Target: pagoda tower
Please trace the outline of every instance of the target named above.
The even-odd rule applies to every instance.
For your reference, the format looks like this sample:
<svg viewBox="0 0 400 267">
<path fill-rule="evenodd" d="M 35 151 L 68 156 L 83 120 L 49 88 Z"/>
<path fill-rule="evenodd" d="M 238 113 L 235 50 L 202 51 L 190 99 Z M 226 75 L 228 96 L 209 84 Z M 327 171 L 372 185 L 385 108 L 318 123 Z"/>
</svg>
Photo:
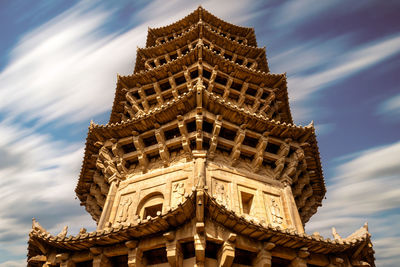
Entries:
<svg viewBox="0 0 400 267">
<path fill-rule="evenodd" d="M 233 25 L 216 17 L 200 7 L 183 19 L 165 27 L 148 30 L 146 48 L 138 48 L 134 73 L 128 76 L 118 76 L 115 97 L 109 123 L 105 125 L 90 124 L 80 177 L 75 191 L 82 204 L 97 223 L 97 231 L 87 232 L 83 227 L 77 236 L 68 236 L 66 226 L 59 235 L 52 236 L 34 219 L 29 237 L 28 266 L 249 266 L 374 266 L 374 253 L 367 224 L 345 239 L 333 230 L 333 239 L 326 239 L 317 233 L 310 235 L 304 233 L 304 225 L 317 211 L 326 192 L 313 123 L 304 127 L 294 125 L 289 107 L 286 74 L 270 74 L 265 49 L 257 47 L 254 29 Z"/>
</svg>

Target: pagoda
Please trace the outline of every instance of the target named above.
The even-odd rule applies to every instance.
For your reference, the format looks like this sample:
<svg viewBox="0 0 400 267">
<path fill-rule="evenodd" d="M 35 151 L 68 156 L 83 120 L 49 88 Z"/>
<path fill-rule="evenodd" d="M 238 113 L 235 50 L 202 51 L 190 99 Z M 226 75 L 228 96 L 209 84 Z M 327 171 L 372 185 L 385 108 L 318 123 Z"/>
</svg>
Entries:
<svg viewBox="0 0 400 267">
<path fill-rule="evenodd" d="M 288 99 L 286 74 L 270 74 L 265 48 L 258 48 L 254 29 L 238 26 L 225 22 L 200 7 L 186 17 L 168 26 L 149 29 L 145 48 L 138 48 L 134 73 L 128 76 L 118 76 L 114 101 L 109 122 L 105 125 L 90 124 L 80 177 L 75 191 L 82 205 L 97 223 L 97 230 L 89 233 L 83 227 L 76 236 L 67 235 L 67 226 L 57 235 L 50 234 L 34 218 L 29 236 L 28 266 L 159 266 L 301 266 L 374 266 L 374 253 L 367 224 L 348 237 L 343 238 L 333 229 L 333 239 L 327 239 L 316 233 L 309 235 L 304 232 L 304 225 L 317 211 L 326 192 L 313 123 L 304 127 L 293 124 Z"/>
</svg>

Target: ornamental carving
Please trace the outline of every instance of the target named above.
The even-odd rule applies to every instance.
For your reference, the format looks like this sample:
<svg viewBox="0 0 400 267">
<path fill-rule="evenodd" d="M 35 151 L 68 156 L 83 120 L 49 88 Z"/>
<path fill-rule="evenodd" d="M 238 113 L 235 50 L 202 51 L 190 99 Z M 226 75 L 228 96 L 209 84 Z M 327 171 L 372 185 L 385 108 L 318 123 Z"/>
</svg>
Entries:
<svg viewBox="0 0 400 267">
<path fill-rule="evenodd" d="M 171 206 L 174 207 L 178 206 L 179 204 L 184 202 L 185 198 L 185 184 L 183 181 L 179 181 L 172 184 L 172 191 L 171 202 Z"/>
<path fill-rule="evenodd" d="M 128 218 L 130 211 L 129 213 L 132 202 L 133 202 L 131 197 L 126 197 L 120 202 L 119 206 L 119 210 L 116 222 L 119 223 L 126 222 Z"/>
</svg>

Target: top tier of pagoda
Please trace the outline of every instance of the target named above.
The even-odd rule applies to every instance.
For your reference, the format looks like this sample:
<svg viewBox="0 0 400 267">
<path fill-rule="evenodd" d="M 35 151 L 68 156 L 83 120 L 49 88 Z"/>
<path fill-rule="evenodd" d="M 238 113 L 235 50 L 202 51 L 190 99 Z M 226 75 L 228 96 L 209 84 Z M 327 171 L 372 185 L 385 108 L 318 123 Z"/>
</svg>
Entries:
<svg viewBox="0 0 400 267">
<path fill-rule="evenodd" d="M 90 124 L 83 164 L 76 192 L 82 203 L 95 220 L 99 221 L 107 196 L 111 180 L 117 177 L 122 180 L 157 169 L 173 165 L 182 154 L 189 162 L 192 158 L 192 151 L 207 150 L 207 158 L 213 160 L 218 153 L 232 169 L 245 170 L 261 180 L 290 181 L 293 197 L 303 224 L 316 212 L 326 192 L 313 124 L 303 127 L 294 125 L 289 108 L 286 75 L 269 73 L 265 49 L 257 47 L 254 29 L 236 26 L 221 20 L 200 7 L 191 14 L 179 21 L 168 26 L 149 30 L 146 47 L 138 49 L 135 70 L 131 76 L 118 76 L 114 102 L 109 123 L 105 125 Z"/>
<path fill-rule="evenodd" d="M 236 26 L 221 20 L 200 7 L 192 13 L 181 20 L 168 26 L 154 29 L 149 28 L 146 47 L 138 49 L 134 74 L 129 76 L 119 76 L 118 80 L 115 101 L 111 112 L 110 124 L 135 118 L 156 108 L 161 106 L 167 101 L 188 91 L 191 81 L 201 76 L 208 92 L 212 92 L 248 111 L 273 120 L 292 123 L 292 119 L 288 102 L 286 78 L 285 74 L 270 74 L 268 66 L 265 49 L 257 47 L 254 29 Z"/>
</svg>

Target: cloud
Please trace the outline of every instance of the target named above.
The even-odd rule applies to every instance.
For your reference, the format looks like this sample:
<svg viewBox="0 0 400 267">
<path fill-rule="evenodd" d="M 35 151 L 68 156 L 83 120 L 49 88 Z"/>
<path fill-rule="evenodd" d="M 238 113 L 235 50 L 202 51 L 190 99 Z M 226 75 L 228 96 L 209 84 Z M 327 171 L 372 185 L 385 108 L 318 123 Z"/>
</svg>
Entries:
<svg viewBox="0 0 400 267">
<path fill-rule="evenodd" d="M 335 226 L 343 237 L 353 232 L 366 221 L 369 221 L 370 231 L 373 235 L 374 245 L 379 266 L 395 266 L 396 258 L 400 250 L 400 246 L 398 242 L 392 243 L 390 251 L 386 249 L 390 240 L 396 239 L 400 239 L 399 233 L 393 233 L 393 229 L 398 229 L 400 226 L 400 217 L 396 211 L 400 205 L 400 156 L 400 142 L 395 143 L 366 150 L 339 159 L 340 164 L 336 167 L 336 174 L 330 181 L 327 191 L 327 200 L 324 201 L 323 206 L 307 225 L 308 232 L 319 231 L 329 236 L 328 227 Z"/>
<path fill-rule="evenodd" d="M 14 117 L 23 117 L 25 121 L 37 120 L 41 124 L 57 120 L 61 123 L 72 123 L 86 120 L 110 110 L 115 90 L 116 72 L 127 75 L 132 73 L 137 45 L 144 44 L 148 26 L 159 26 L 180 19 L 195 9 L 196 5 L 181 1 L 167 1 L 169 9 L 165 9 L 165 1 L 154 1 L 134 15 L 142 16 L 143 23 L 122 34 L 105 33 L 104 29 L 109 21 L 113 19 L 113 13 L 99 8 L 89 9 L 87 2 L 80 3 L 25 36 L 12 51 L 10 63 L 0 74 L 0 111 Z M 246 10 L 246 1 L 233 4 L 219 3 L 216 8 L 218 15 L 237 14 Z M 213 4 L 210 2 L 205 2 L 206 6 Z"/>
<path fill-rule="evenodd" d="M 131 16 L 143 16 L 136 19 L 141 23 L 126 31 L 115 30 L 110 29 L 109 23 L 117 21 L 116 11 L 125 7 L 105 8 L 96 1 L 82 1 L 24 36 L 11 51 L 9 63 L 0 71 L 0 117 L 8 119 L 0 122 L 0 194 L 2 198 L 0 205 L 0 256 L 0 266 L 17 266 L 24 265 L 25 260 L 13 260 L 26 257 L 26 242 L 31 225 L 31 218 L 35 216 L 45 228 L 55 235 L 65 225 L 70 225 L 70 233 L 75 234 L 83 225 L 93 231 L 94 223 L 75 198 L 74 190 L 82 160 L 82 143 L 73 143 L 66 141 L 56 141 L 51 135 L 36 132 L 38 125 L 49 124 L 69 124 L 72 128 L 78 123 L 110 110 L 114 96 L 117 71 L 124 76 L 133 72 L 137 45 L 144 46 L 148 26 L 160 26 L 181 19 L 198 6 L 186 1 L 153 1 L 145 7 L 135 9 Z M 251 17 L 251 6 L 248 1 L 224 1 L 218 2 L 204 1 L 203 5 L 222 17 L 234 14 L 234 22 Z M 34 124 L 33 129 L 25 126 Z M 166 3 L 170 9 L 165 8 Z"/>
<path fill-rule="evenodd" d="M 66 223 L 71 222 L 72 231 L 76 231 L 83 225 L 93 227 L 94 223 L 79 205 L 78 201 L 74 199 L 74 190 L 83 154 L 82 144 L 71 144 L 52 140 L 50 136 L 38 134 L 29 129 L 12 125 L 2 120 L 0 124 L 0 151 L 7 155 L 8 162 L 0 166 L 0 194 L 2 198 L 0 205 L 0 240 L 2 244 L 0 255 L 18 255 L 26 253 L 26 242 L 30 228 L 31 218 L 35 216 L 44 227 L 55 233 L 60 230 L 59 225 L 62 222 Z M 39 220 L 42 218 L 47 220 Z"/>
<path fill-rule="evenodd" d="M 378 107 L 377 112 L 378 114 L 386 116 L 386 117 L 394 120 L 398 120 L 400 113 L 400 94 L 397 94 L 387 99 L 381 103 Z"/>
</svg>

